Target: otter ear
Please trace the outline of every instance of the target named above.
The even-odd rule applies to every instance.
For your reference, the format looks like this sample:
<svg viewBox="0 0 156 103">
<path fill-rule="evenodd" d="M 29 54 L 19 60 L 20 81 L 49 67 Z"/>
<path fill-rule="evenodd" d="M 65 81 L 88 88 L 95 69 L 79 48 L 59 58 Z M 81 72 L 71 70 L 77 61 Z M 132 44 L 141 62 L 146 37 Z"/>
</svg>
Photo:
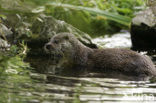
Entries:
<svg viewBox="0 0 156 103">
<path fill-rule="evenodd" d="M 64 37 L 66 40 L 69 40 L 69 36 L 68 35 Z"/>
</svg>

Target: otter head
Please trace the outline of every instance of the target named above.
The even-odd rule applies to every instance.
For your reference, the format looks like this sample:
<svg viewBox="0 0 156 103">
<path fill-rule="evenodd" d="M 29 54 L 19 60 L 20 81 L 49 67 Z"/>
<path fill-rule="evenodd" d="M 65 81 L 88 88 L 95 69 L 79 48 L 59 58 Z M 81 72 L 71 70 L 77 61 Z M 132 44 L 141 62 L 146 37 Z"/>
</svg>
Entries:
<svg viewBox="0 0 156 103">
<path fill-rule="evenodd" d="M 45 44 L 44 48 L 45 50 L 48 54 L 52 54 L 55 58 L 55 59 L 60 58 L 58 59 L 62 58 L 71 59 L 74 57 L 72 56 L 74 52 L 73 43 L 72 44 L 73 40 L 75 40 L 73 41 L 77 40 L 72 34 L 66 33 L 60 33 L 56 35 L 51 38 L 50 42 L 46 43 L 48 44 Z"/>
</svg>

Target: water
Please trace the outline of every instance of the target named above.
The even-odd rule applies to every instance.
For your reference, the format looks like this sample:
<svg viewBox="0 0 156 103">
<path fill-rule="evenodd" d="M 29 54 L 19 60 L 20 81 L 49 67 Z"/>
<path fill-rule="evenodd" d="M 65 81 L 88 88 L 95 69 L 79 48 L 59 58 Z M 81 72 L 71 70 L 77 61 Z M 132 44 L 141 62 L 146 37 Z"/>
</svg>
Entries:
<svg viewBox="0 0 156 103">
<path fill-rule="evenodd" d="M 92 40 L 93 42 L 94 43 L 101 47 L 106 48 L 130 48 L 132 46 L 131 42 L 130 33 L 125 31 L 125 32 L 115 34 L 111 36 L 107 35 L 106 34 L 103 38 L 103 36 L 95 38 Z"/>
<path fill-rule="evenodd" d="M 15 90 L 14 87 L 10 88 L 3 87 L 8 91 L 5 92 L 9 92 L 5 95 L 9 98 L 8 103 L 155 103 L 156 97 L 155 98 L 156 92 L 156 83 L 151 83 L 148 81 L 142 81 L 138 82 L 134 81 L 122 81 L 117 79 L 105 78 L 87 78 L 65 77 L 53 75 L 46 75 L 34 73 L 30 75 L 33 77 L 31 78 L 38 80 L 38 81 L 32 84 L 30 83 L 21 84 L 21 85 L 22 86 Z M 0 85 L 2 89 L 2 87 L 4 86 Z"/>
<path fill-rule="evenodd" d="M 22 81 L 17 84 L 15 84 L 11 82 L 1 81 L 0 86 L 1 87 L 0 92 L 1 93 L 0 100 L 3 103 L 155 103 L 156 101 L 156 83 L 152 83 L 149 81 L 129 81 L 112 78 L 90 77 L 67 77 L 49 74 L 33 73 L 30 74 L 32 80 L 27 80 L 23 82 Z M 128 33 L 124 34 L 123 33 L 115 35 L 112 37 L 108 38 L 100 38 L 101 41 L 105 41 L 109 40 L 104 47 L 108 46 L 109 43 L 109 47 L 119 47 L 114 41 L 115 39 L 111 41 L 111 38 L 116 37 L 117 35 L 118 40 L 123 43 L 122 47 L 126 48 L 130 46 L 130 41 L 129 37 L 130 37 Z M 127 44 L 122 41 L 120 40 L 126 40 L 124 41 L 128 43 Z M 98 41 L 97 38 L 92 41 Z M 155 56 L 153 54 L 153 59 L 154 61 Z M 41 62 L 39 59 L 39 63 Z M 1 99 L 3 98 L 4 100 Z"/>
</svg>

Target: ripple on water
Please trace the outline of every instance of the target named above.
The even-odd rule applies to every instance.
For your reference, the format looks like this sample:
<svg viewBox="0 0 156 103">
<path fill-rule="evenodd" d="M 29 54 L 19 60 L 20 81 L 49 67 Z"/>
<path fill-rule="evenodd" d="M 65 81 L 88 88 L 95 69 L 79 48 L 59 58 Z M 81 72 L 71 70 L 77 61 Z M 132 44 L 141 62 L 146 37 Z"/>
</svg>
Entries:
<svg viewBox="0 0 156 103">
<path fill-rule="evenodd" d="M 47 79 L 44 86 L 42 82 L 41 84 L 42 88 L 44 88 L 45 89 L 41 92 L 37 92 L 39 97 L 44 97 L 45 101 L 49 101 L 49 103 L 53 101 L 61 103 L 75 103 L 73 102 L 80 103 L 106 103 L 143 103 L 141 102 L 150 103 L 154 103 L 155 102 L 156 88 L 155 90 L 156 85 L 155 83 L 151 83 L 148 81 L 125 81 L 116 79 L 108 78 L 92 78 L 82 77 L 84 78 L 78 77 L 80 78 L 72 77 L 65 77 L 53 75 L 48 75 L 48 81 Z M 41 83 L 37 84 L 40 85 L 40 84 Z"/>
<path fill-rule="evenodd" d="M 19 89 L 16 89 L 16 86 L 11 86 L 11 85 L 7 87 L 2 84 L 0 84 L 1 89 L 3 88 L 4 92 L 6 92 L 5 96 L 10 96 L 9 98 L 15 102 L 13 103 L 19 103 L 19 101 L 23 103 L 27 102 L 34 103 L 154 103 L 156 102 L 155 98 L 156 94 L 156 83 L 150 83 L 150 81 L 126 81 L 118 79 L 107 78 L 103 78 L 91 77 L 93 78 L 87 77 L 67 77 L 54 75 L 44 74 L 34 73 L 36 74 L 31 75 L 33 79 L 36 82 L 32 83 L 18 84 Z M 1 94 L 3 92 L 1 91 L 0 91 Z"/>
</svg>

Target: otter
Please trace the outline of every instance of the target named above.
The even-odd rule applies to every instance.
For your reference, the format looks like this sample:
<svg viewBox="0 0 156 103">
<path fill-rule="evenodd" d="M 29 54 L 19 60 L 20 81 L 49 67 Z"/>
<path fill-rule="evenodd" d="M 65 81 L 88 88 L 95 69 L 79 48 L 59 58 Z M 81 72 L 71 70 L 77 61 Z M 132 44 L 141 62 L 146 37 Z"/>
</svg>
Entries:
<svg viewBox="0 0 156 103">
<path fill-rule="evenodd" d="M 156 69 L 153 63 L 149 57 L 144 55 L 142 55 L 134 51 L 127 49 L 111 48 L 113 49 L 108 48 L 102 49 L 94 49 L 87 47 L 80 42 L 73 34 L 69 33 L 59 33 L 51 38 L 50 42 L 49 42 L 44 46 L 45 50 L 47 53 L 52 55 L 55 57 L 54 61 L 59 61 L 56 63 L 65 70 L 72 70 L 77 73 L 88 72 L 93 72 L 109 74 L 116 75 L 121 74 L 129 76 L 134 76 L 140 78 L 137 80 L 145 80 L 150 77 L 152 77 L 156 75 Z"/>
</svg>

